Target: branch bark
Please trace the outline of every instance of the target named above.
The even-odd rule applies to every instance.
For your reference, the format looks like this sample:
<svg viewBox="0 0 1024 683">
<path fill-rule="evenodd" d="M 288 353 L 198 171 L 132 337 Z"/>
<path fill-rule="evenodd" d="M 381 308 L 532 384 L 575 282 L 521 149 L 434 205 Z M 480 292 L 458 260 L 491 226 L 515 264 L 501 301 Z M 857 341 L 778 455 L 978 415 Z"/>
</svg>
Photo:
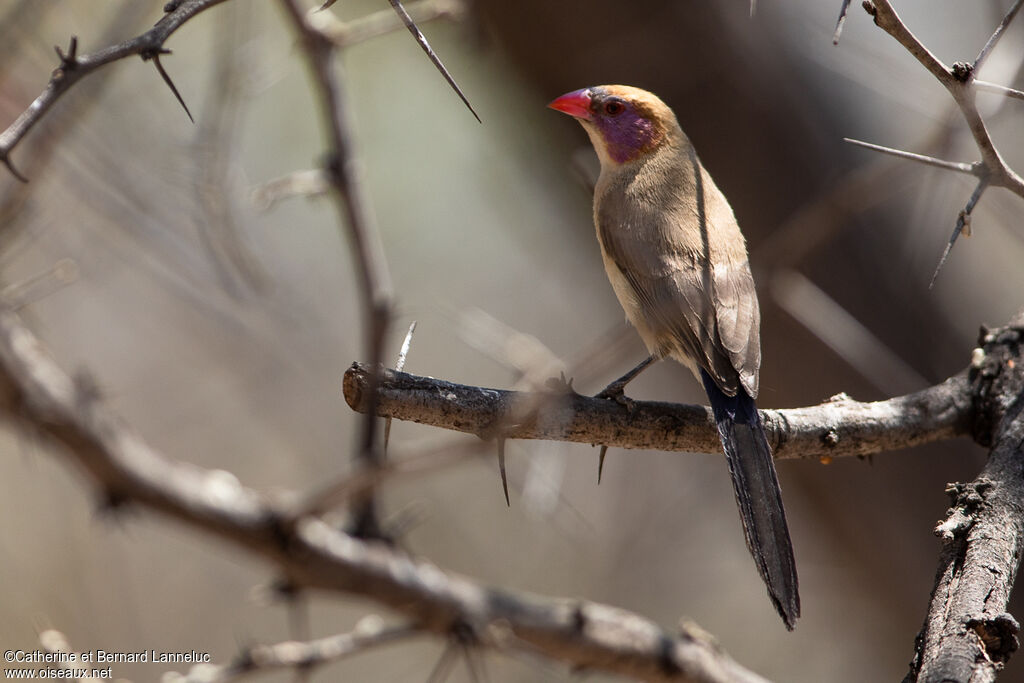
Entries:
<svg viewBox="0 0 1024 683">
<path fill-rule="evenodd" d="M 915 643 L 915 656 L 905 681 L 992 681 L 1018 647 L 1019 624 L 1006 610 L 1024 546 L 1024 365 L 1020 362 L 1024 338 L 1024 319 L 1019 317 L 1012 325 L 987 336 L 983 356 L 972 374 L 972 393 L 979 398 L 979 416 L 986 416 L 976 424 L 975 439 L 993 447 L 986 465 L 976 480 L 967 484 L 952 484 L 948 489 L 953 505 L 935 531 L 943 543 L 936 579 L 924 625 Z"/>
<path fill-rule="evenodd" d="M 720 443 L 709 407 L 635 400 L 630 410 L 613 401 L 583 396 L 560 388 L 547 393 L 527 393 L 463 385 L 391 370 L 382 370 L 376 400 L 377 415 L 416 422 L 491 438 L 544 439 L 606 445 L 629 449 L 720 453 Z M 857 402 L 842 394 L 814 407 L 760 411 L 776 459 L 862 456 L 970 434 L 973 409 L 966 370 L 937 385 L 915 393 L 878 402 Z M 350 407 L 362 413 L 371 405 L 369 369 L 355 362 L 344 375 L 344 395 Z"/>
</svg>

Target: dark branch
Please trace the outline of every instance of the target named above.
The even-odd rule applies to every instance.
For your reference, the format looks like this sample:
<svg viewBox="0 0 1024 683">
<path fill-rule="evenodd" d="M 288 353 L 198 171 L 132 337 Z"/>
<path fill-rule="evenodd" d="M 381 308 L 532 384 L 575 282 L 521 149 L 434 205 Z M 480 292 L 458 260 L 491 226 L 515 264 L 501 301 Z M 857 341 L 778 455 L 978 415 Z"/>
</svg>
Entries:
<svg viewBox="0 0 1024 683">
<path fill-rule="evenodd" d="M 81 79 L 108 64 L 132 56 L 152 58 L 160 54 L 167 39 L 186 22 L 201 12 L 226 0 L 185 0 L 167 5 L 171 11 L 163 16 L 149 31 L 124 42 L 84 56 L 76 56 L 76 39 L 72 39 L 67 56 L 58 51 L 62 63 L 54 72 L 46 88 L 18 118 L 0 134 L 0 159 L 19 179 L 23 179 L 14 170 L 9 157 L 12 150 L 47 113 L 63 95 Z M 181 102 L 180 96 L 162 69 L 158 68 Z"/>
<path fill-rule="evenodd" d="M 985 424 L 979 424 L 975 439 L 993 446 L 986 465 L 976 480 L 968 484 L 952 484 L 948 490 L 953 501 L 946 518 L 934 531 L 944 543 L 927 616 L 916 643 L 915 657 L 905 681 L 992 681 L 1018 646 L 1018 623 L 1006 610 L 1024 546 L 1024 430 L 1024 363 L 1020 363 L 1024 319 L 1019 318 L 1007 328 L 986 335 L 971 377 L 972 391 L 980 398 L 979 411 L 986 416 Z"/>
<path fill-rule="evenodd" d="M 720 453 L 720 444 L 709 407 L 634 400 L 631 411 L 613 400 L 592 398 L 565 391 L 537 394 L 469 386 L 388 370 L 381 371 L 376 406 L 379 415 L 470 433 L 486 438 L 546 439 L 605 445 L 631 449 Z M 861 403 L 843 395 L 814 407 L 760 411 L 776 458 L 811 458 L 867 455 L 970 434 L 972 408 L 965 372 L 923 391 L 879 402 Z M 370 404 L 370 373 L 362 364 L 355 364 L 345 373 L 344 388 L 346 401 L 355 410 L 365 412 Z"/>
</svg>

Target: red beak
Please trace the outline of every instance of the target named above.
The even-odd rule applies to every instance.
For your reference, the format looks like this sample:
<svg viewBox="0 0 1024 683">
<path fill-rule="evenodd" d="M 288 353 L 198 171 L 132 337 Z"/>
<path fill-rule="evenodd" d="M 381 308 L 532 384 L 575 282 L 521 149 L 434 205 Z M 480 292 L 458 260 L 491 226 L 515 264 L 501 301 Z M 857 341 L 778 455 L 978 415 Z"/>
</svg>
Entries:
<svg viewBox="0 0 1024 683">
<path fill-rule="evenodd" d="M 550 108 L 567 114 L 576 118 L 591 121 L 593 117 L 590 111 L 591 98 L 589 89 L 581 89 L 563 95 L 554 100 L 547 105 Z"/>
</svg>

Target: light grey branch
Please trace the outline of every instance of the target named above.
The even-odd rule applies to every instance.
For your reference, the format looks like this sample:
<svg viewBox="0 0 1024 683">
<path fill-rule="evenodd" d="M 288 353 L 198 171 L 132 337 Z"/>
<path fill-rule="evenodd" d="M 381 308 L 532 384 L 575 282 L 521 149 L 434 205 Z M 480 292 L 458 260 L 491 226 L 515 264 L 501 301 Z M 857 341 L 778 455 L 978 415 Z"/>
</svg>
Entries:
<svg viewBox="0 0 1024 683">
<path fill-rule="evenodd" d="M 719 453 L 721 446 L 709 407 L 635 400 L 631 411 L 614 401 L 583 396 L 560 387 L 543 394 L 475 387 L 389 370 L 381 371 L 376 406 L 379 416 L 423 423 L 489 438 L 544 439 L 606 445 L 630 449 Z M 760 411 L 776 459 L 812 458 L 866 455 L 966 435 L 970 432 L 972 407 L 966 371 L 937 385 L 918 392 L 880 402 L 862 403 L 841 395 L 816 407 Z M 353 409 L 362 412 L 370 405 L 369 371 L 362 364 L 353 364 L 344 376 L 344 398 Z"/>
<path fill-rule="evenodd" d="M 402 640 L 420 632 L 413 625 L 400 625 L 386 626 L 379 617 L 373 615 L 362 618 L 353 631 L 308 641 L 287 641 L 269 645 L 259 645 L 246 649 L 234 663 L 220 665 L 202 664 L 194 666 L 186 675 L 168 673 L 161 678 L 162 683 L 226 683 L 270 671 L 284 669 L 307 672 L 313 669 L 368 650 Z"/>
<path fill-rule="evenodd" d="M 377 602 L 407 617 L 422 630 L 447 635 L 456 630 L 472 636 L 475 645 L 502 650 L 516 650 L 560 660 L 572 667 L 612 673 L 648 681 L 756 682 L 764 680 L 735 662 L 705 637 L 687 630 L 673 635 L 643 617 L 613 607 L 579 600 L 552 599 L 487 587 L 412 557 L 384 543 L 357 539 L 312 516 L 292 520 L 291 510 L 271 502 L 239 482 L 232 474 L 175 462 L 159 454 L 102 406 L 95 389 L 87 380 L 74 380 L 62 371 L 13 311 L 0 310 L 0 412 L 59 445 L 68 459 L 81 467 L 104 493 L 110 506 L 134 504 L 156 511 L 231 542 L 272 562 L 293 586 L 357 595 Z"/>
<path fill-rule="evenodd" d="M 991 186 L 1004 187 L 1024 198 L 1024 180 L 1006 164 L 992 140 L 975 102 L 976 90 L 972 87 L 976 69 L 975 65 L 956 64 L 951 70 L 927 49 L 907 27 L 896 13 L 889 0 L 865 0 L 864 7 L 874 18 L 875 23 L 903 45 L 947 90 L 957 104 L 968 125 L 981 154 L 986 176 Z M 978 58 L 983 58 L 1001 33 L 998 29 Z"/>
</svg>

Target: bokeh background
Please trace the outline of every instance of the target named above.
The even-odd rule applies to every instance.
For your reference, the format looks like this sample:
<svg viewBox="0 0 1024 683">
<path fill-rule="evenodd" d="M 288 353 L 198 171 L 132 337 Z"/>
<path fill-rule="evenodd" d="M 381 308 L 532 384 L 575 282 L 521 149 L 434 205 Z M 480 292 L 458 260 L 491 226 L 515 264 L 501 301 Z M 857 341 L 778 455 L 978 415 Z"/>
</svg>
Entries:
<svg viewBox="0 0 1024 683">
<path fill-rule="evenodd" d="M 457 18 L 422 27 L 481 115 L 478 125 L 403 30 L 346 49 L 343 59 L 365 177 L 398 296 L 388 355 L 395 355 L 409 321 L 419 321 L 407 370 L 475 385 L 512 387 L 525 369 L 509 363 L 504 328 L 533 338 L 561 359 L 577 359 L 619 338 L 612 360 L 573 365 L 577 390 L 593 392 L 644 357 L 640 340 L 622 333 L 622 315 L 600 264 L 584 181 L 595 162 L 582 129 L 543 105 L 567 90 L 614 81 L 646 87 L 667 100 L 731 203 L 747 236 L 763 313 L 762 407 L 807 406 L 843 390 L 865 401 L 923 388 L 964 368 L 982 323 L 1002 324 L 1022 305 L 1021 198 L 990 189 L 973 215 L 974 237 L 961 241 L 931 291 L 927 283 L 974 181 L 854 148 L 841 140 L 847 136 L 966 162 L 978 154 L 942 88 L 854 3 L 838 48 L 830 41 L 840 3 L 761 1 L 753 19 L 745 1 L 469 0 L 455 4 Z M 301 53 L 276 4 L 228 2 L 192 20 L 167 43 L 175 52 L 162 60 L 197 119 L 192 125 L 149 63 L 122 61 L 80 83 L 12 155 L 29 185 L 0 172 L 0 283 L 23 301 L 25 318 L 69 372 L 90 374 L 111 406 L 168 457 L 233 472 L 246 484 L 271 494 L 308 492 L 349 470 L 357 423 L 340 394 L 342 372 L 363 354 L 353 260 L 328 198 L 289 198 L 266 208 L 252 197 L 262 183 L 323 161 L 324 138 Z M 512 509 L 504 505 L 492 449 L 468 462 L 384 487 L 385 516 L 408 521 L 404 545 L 440 565 L 507 588 L 607 602 L 648 615 L 667 627 L 690 618 L 712 633 L 737 660 L 769 678 L 790 681 L 896 680 L 903 677 L 927 603 L 939 551 L 931 530 L 946 509 L 945 482 L 972 479 L 985 461 L 982 449 L 964 441 L 856 460 L 779 464 L 800 572 L 804 615 L 792 634 L 776 618 L 744 546 L 726 470 L 720 456 L 610 451 L 601 486 L 596 486 L 596 448 L 534 441 L 509 444 Z M 59 628 L 77 650 L 203 650 L 226 662 L 244 645 L 291 638 L 289 606 L 270 597 L 271 568 L 231 547 L 149 514 L 103 515 L 92 487 L 50 445 L 9 427 L 0 434 L 0 649 L 35 649 L 39 629 Z M 0 4 L 0 125 L 7 125 L 40 93 L 56 63 L 52 48 L 76 34 L 83 53 L 137 34 L 159 19 L 162 2 L 3 0 Z M 898 5 L 904 20 L 945 63 L 973 59 L 1010 3 L 909 0 Z M 426 636 L 325 668 L 315 680 L 425 681 L 445 645 Z M 633 397 L 688 402 L 704 400 L 688 371 L 665 362 L 630 386 Z M 306 606 L 312 636 L 345 631 L 377 607 L 364 601 L 319 595 Z M 1019 103 L 981 94 L 996 142 L 1011 165 L 1024 169 Z M 486 655 L 492 681 L 606 680 L 535 660 Z M 985 79 L 1019 88 L 1024 25 L 1013 25 L 983 71 Z M 391 443 L 404 454 L 461 436 L 396 422 Z M 382 0 L 347 0 L 330 9 L 346 21 L 388 8 Z M 160 678 L 160 665 L 118 665 L 114 674 L 140 680 Z M 1021 680 L 1022 665 L 1014 660 L 1004 678 Z M 461 663 L 448 680 L 472 680 Z"/>
</svg>

